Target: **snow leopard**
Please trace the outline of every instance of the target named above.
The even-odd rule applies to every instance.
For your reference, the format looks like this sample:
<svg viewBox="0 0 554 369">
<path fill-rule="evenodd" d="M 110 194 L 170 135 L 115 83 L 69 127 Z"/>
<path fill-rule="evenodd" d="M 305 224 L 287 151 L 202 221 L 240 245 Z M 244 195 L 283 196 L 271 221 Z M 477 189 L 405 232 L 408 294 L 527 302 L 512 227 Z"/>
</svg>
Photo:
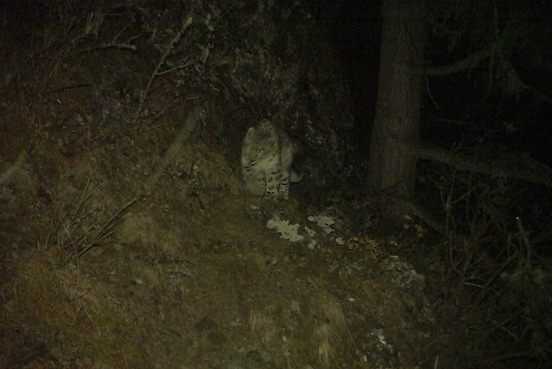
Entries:
<svg viewBox="0 0 554 369">
<path fill-rule="evenodd" d="M 249 128 L 243 140 L 241 156 L 242 175 L 247 189 L 250 193 L 257 195 L 264 195 L 269 198 L 276 198 L 289 199 L 289 182 L 299 182 L 302 178 L 297 172 L 291 169 L 295 152 L 295 146 L 285 132 L 267 119 L 263 119 L 257 124 Z"/>
</svg>

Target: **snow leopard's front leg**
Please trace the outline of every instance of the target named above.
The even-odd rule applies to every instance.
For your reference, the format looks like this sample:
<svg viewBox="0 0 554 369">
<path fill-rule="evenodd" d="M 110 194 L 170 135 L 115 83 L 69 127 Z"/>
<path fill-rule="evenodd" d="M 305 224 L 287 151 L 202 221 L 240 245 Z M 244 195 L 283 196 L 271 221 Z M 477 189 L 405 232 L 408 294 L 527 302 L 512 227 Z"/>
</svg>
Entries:
<svg viewBox="0 0 554 369">
<path fill-rule="evenodd" d="M 276 164 L 274 167 L 269 170 L 266 174 L 266 191 L 265 193 L 266 197 L 277 198 L 278 194 L 280 191 L 279 187 L 280 183 L 280 165 Z"/>
<path fill-rule="evenodd" d="M 289 196 L 290 173 L 290 169 L 281 168 L 280 179 L 279 193 L 281 198 L 288 200 Z"/>
</svg>

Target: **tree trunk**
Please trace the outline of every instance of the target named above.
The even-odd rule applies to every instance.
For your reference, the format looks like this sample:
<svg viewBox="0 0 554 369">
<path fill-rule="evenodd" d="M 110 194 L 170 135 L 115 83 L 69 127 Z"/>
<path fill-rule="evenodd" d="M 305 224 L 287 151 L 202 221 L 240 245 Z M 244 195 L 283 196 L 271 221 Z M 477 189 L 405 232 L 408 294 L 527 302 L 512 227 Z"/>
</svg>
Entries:
<svg viewBox="0 0 554 369">
<path fill-rule="evenodd" d="M 371 140 L 369 164 L 369 185 L 380 194 L 387 194 L 403 198 L 411 198 L 414 193 L 416 170 L 416 158 L 410 153 L 409 146 L 401 143 L 417 143 L 419 139 L 420 106 L 422 77 L 420 73 L 414 73 L 415 66 L 420 66 L 425 42 L 425 28 L 423 0 L 385 0 L 383 8 L 383 27 L 376 113 Z M 385 213 L 399 215 L 393 203 L 383 201 Z"/>
</svg>

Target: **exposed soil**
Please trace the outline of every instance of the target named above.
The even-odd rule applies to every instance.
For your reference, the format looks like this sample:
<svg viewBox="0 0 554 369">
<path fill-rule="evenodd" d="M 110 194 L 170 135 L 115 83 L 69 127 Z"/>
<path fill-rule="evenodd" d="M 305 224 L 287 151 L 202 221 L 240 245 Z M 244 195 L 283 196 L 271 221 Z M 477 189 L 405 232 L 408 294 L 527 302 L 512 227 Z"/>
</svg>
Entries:
<svg viewBox="0 0 554 369">
<path fill-rule="evenodd" d="M 245 4 L 240 13 L 229 12 L 215 27 L 211 56 L 198 52 L 211 19 L 205 14 L 226 3 L 203 8 L 194 2 L 194 23 L 172 47 L 173 54 L 163 61 L 164 48 L 180 28 L 148 28 L 150 19 L 181 19 L 186 12 L 141 13 L 134 18 L 119 17 L 129 9 L 119 3 L 100 17 L 93 10 L 71 19 L 46 0 L 30 8 L 2 4 L 7 19 L 2 28 L 8 36 L 2 40 L 0 134 L 0 366 L 8 368 L 366 368 L 432 368 L 463 367 L 474 359 L 468 352 L 457 353 L 452 326 L 458 325 L 456 312 L 441 312 L 440 318 L 426 295 L 432 292 L 424 277 L 394 252 L 417 237 L 419 224 L 407 217 L 405 231 L 382 241 L 372 234 L 372 198 L 341 184 L 349 182 L 341 171 L 349 168 L 335 159 L 348 158 L 347 146 L 329 127 L 345 130 L 352 123 L 342 110 L 345 101 L 324 95 L 342 87 L 336 83 L 332 54 L 318 61 L 316 72 L 309 71 L 312 94 L 318 97 L 312 111 L 322 117 L 315 125 L 310 119 L 300 129 L 296 120 L 286 128 L 302 146 L 307 179 L 291 187 L 291 200 L 278 202 L 246 194 L 239 175 L 240 144 L 246 129 L 266 112 L 253 103 L 257 98 L 251 86 L 262 86 L 259 97 L 273 92 L 289 104 L 286 90 L 292 67 L 273 79 L 275 91 L 260 82 L 240 86 L 241 70 L 224 70 L 240 63 L 219 50 L 235 50 L 224 31 L 240 27 L 263 13 Z M 139 18 L 144 32 L 136 43 L 140 49 L 101 46 L 136 27 Z M 290 48 L 291 39 L 266 26 L 262 38 Z M 298 22 L 297 37 L 313 31 L 309 22 Z M 264 48 L 247 48 L 262 64 Z M 310 53 L 329 52 L 306 39 Z M 161 59 L 167 73 L 153 73 Z M 197 107 L 203 111 L 197 120 L 188 119 Z M 299 116 L 310 111 L 297 101 Z M 234 75 L 232 82 L 219 78 L 226 73 Z M 185 63 L 175 67 L 169 61 L 170 57 Z M 299 53 L 301 61 L 311 56 Z M 245 62 L 247 72 L 255 67 Z"/>
<path fill-rule="evenodd" d="M 7 367 L 44 368 L 105 368 L 114 367 L 206 368 L 211 367 L 248 368 L 309 367 L 405 367 L 430 358 L 419 349 L 431 338 L 433 316 L 423 294 L 423 277 L 397 258 L 381 256 L 380 246 L 370 238 L 362 239 L 350 233 L 342 218 L 302 204 L 302 197 L 294 192 L 289 203 L 276 203 L 245 194 L 233 164 L 203 143 L 193 134 L 161 177 L 153 192 L 130 204 L 168 144 L 162 133 L 171 134 L 171 126 L 164 126 L 154 135 L 137 135 L 112 145 L 78 146 L 70 156 L 60 154 L 54 143 L 67 138 L 68 132 L 53 132 L 23 160 L 2 190 L 3 317 L 2 334 L 2 359 Z M 293 242 L 282 238 L 277 231 L 266 226 L 271 218 L 299 225 L 303 240 Z"/>
</svg>

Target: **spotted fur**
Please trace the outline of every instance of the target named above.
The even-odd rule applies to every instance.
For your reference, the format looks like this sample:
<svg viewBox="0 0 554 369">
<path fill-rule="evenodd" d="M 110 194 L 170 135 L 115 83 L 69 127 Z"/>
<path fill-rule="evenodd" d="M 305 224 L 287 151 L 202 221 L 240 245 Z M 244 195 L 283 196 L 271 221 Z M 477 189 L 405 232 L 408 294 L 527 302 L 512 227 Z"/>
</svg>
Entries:
<svg viewBox="0 0 554 369">
<path fill-rule="evenodd" d="M 255 195 L 264 195 L 271 198 L 279 198 L 288 199 L 289 195 L 289 183 L 298 181 L 302 178 L 290 169 L 294 158 L 295 147 L 285 132 L 265 118 L 254 126 L 248 129 L 243 141 L 241 157 L 242 171 L 243 179 L 248 190 Z"/>
</svg>

